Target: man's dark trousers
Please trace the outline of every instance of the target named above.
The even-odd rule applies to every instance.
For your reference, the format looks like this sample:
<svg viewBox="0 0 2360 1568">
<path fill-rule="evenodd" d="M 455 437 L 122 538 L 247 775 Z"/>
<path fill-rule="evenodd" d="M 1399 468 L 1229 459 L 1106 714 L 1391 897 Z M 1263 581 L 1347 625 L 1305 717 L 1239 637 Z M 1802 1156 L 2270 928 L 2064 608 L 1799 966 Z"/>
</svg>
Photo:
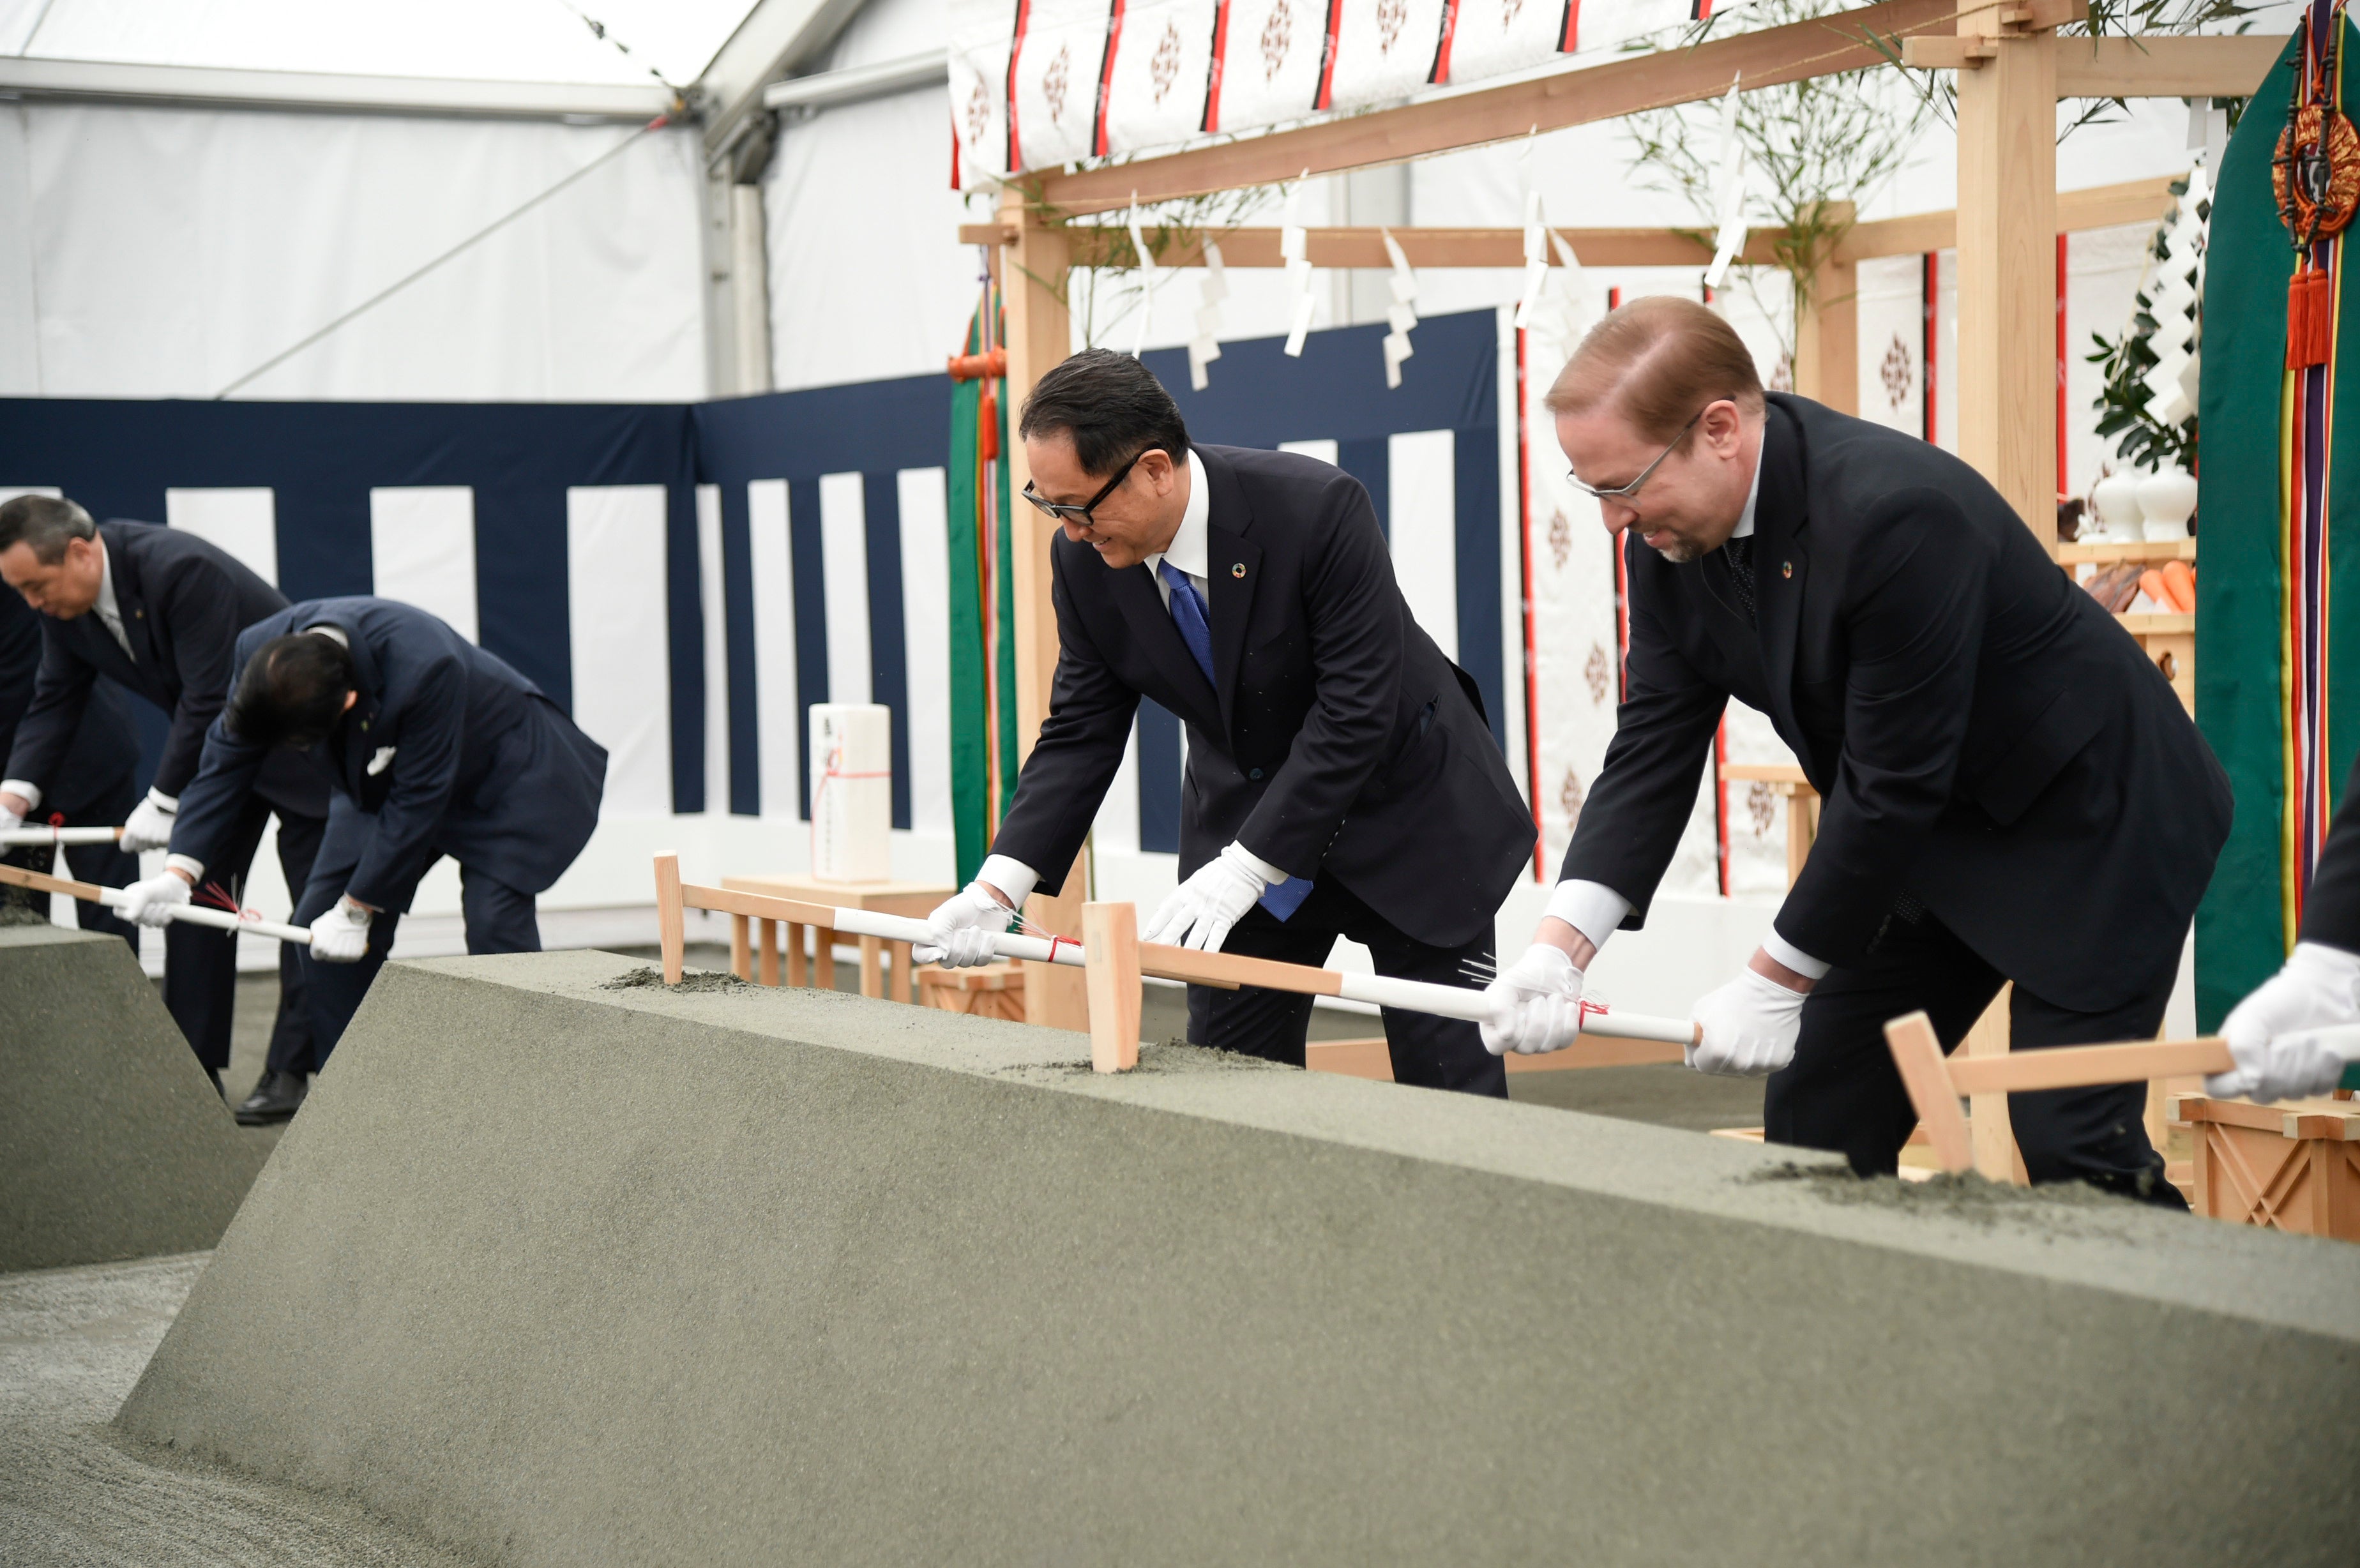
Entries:
<svg viewBox="0 0 2360 1568">
<path fill-rule="evenodd" d="M 235 933 L 174 920 L 165 928 L 165 1003 L 202 1063 L 214 1073 L 226 1069 L 230 1057 L 236 985 Z M 280 991 L 268 1052 L 268 1071 L 313 1072 L 310 1010 L 299 943 L 279 944 Z M 275 808 L 257 795 L 246 800 L 220 860 L 207 867 L 203 883 L 221 885 L 243 904 L 246 874 Z M 276 852 L 288 887 L 300 890 L 308 885 L 325 824 L 323 819 L 279 813 Z M 201 895 L 197 901 L 218 903 Z"/>
<path fill-rule="evenodd" d="M 1906 904 L 1913 917 L 1895 914 L 1861 964 L 1830 970 L 1804 1005 L 1795 1059 L 1767 1080 L 1765 1112 L 1768 1142 L 1843 1152 L 1861 1174 L 1895 1174 L 1899 1152 L 1918 1120 L 1882 1032 L 1886 1020 L 1921 1008 L 1929 1014 L 1945 1052 L 1955 1049 L 1998 993 L 2005 977 L 1932 916 Z M 2185 1208 L 2144 1127 L 2145 1083 L 2010 1094 L 2009 1120 L 2028 1176 L 2034 1183 L 2078 1180 L 2171 1208 Z M 2096 1013 L 2070 1012 L 2016 986 L 2011 1001 L 2011 1050 L 2018 1051 L 2152 1038 L 2159 1029 L 2176 970 L 2167 965 L 2149 985 L 2117 1008 Z"/>
<path fill-rule="evenodd" d="M 1369 947 L 1378 975 L 1464 987 L 1475 972 L 1490 973 L 1492 942 L 1485 935 L 1457 950 L 1428 946 L 1406 936 L 1338 884 L 1323 878 L 1289 920 L 1282 922 L 1258 904 L 1231 929 L 1222 952 L 1300 964 L 1324 965 L 1338 934 Z M 1231 991 L 1191 985 L 1188 988 L 1188 1040 L 1196 1043 L 1303 1067 L 1312 996 L 1249 986 Z M 1397 1083 L 1507 1097 L 1504 1063 L 1484 1049 L 1477 1024 L 1387 1007 L 1382 1015 Z"/>
<path fill-rule="evenodd" d="M 389 954 L 403 911 L 388 909 L 380 910 L 371 924 L 367 954 L 355 963 L 330 963 L 314 960 L 303 950 L 315 1069 L 322 1068 Z M 469 954 L 541 952 L 535 897 L 462 865 L 462 906 Z M 307 927 L 341 899 L 367 844 L 366 832 L 337 833 L 339 844 L 322 849 L 295 912 L 294 923 Z"/>
</svg>

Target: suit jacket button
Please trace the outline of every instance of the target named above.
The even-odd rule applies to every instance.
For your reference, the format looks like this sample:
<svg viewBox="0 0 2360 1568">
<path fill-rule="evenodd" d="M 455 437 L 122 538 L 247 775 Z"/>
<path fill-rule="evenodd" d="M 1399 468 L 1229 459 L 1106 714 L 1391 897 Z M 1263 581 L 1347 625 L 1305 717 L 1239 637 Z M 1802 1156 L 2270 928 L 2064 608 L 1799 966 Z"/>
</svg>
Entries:
<svg viewBox="0 0 2360 1568">
<path fill-rule="evenodd" d="M 1249 775 L 1250 779 L 1260 780 L 1263 776 L 1263 770 L 1258 768 L 1250 770 Z"/>
</svg>

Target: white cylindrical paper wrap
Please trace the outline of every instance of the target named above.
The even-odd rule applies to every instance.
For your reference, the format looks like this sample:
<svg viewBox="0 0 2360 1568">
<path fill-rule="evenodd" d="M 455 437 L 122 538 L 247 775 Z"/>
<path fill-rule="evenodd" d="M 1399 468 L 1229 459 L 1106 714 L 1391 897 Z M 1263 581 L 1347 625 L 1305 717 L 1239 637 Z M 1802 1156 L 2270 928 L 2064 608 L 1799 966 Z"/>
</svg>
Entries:
<svg viewBox="0 0 2360 1568">
<path fill-rule="evenodd" d="M 880 704 L 819 703 L 810 709 L 811 808 L 811 875 L 822 880 L 850 883 L 883 881 L 890 877 L 891 753 L 890 709 Z"/>
</svg>

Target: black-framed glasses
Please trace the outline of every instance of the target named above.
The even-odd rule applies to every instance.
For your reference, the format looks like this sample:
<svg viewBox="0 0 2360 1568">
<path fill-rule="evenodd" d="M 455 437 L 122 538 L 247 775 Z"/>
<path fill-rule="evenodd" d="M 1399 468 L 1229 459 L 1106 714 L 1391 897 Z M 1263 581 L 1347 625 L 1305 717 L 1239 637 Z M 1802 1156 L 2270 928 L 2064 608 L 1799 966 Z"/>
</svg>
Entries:
<svg viewBox="0 0 2360 1568">
<path fill-rule="evenodd" d="M 1131 471 L 1148 452 L 1161 449 L 1150 447 L 1134 453 L 1087 502 L 1077 504 L 1050 502 L 1035 492 L 1030 479 L 1021 495 L 1036 508 L 1059 523 L 1076 522 L 1087 527 L 1094 523 L 1093 512 L 1096 506 L 1102 503 L 1127 477 Z"/>
<path fill-rule="evenodd" d="M 1623 485 L 1605 488 L 1594 487 L 1581 481 L 1568 469 L 1567 478 L 1576 489 L 1595 499 L 1631 501 L 1642 485 L 1682 441 L 1700 419 L 1705 408 L 1700 408 L 1654 460 L 1633 480 Z"/>
</svg>

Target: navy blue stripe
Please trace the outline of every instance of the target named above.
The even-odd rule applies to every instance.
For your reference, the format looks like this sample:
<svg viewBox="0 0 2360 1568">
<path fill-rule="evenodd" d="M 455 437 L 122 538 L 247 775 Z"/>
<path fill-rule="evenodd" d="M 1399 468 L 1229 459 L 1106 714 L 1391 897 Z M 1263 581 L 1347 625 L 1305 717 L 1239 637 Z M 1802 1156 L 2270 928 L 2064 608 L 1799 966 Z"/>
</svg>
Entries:
<svg viewBox="0 0 2360 1568">
<path fill-rule="evenodd" d="M 1180 846 L 1180 814 L 1183 764 L 1179 719 L 1149 698 L 1141 698 L 1137 713 L 1139 820 L 1141 849 L 1150 853 L 1177 853 Z"/>
<path fill-rule="evenodd" d="M 796 747 L 799 762 L 799 797 L 796 803 L 797 816 L 808 821 L 811 794 L 811 765 L 808 713 L 812 705 L 830 700 L 820 492 L 815 477 L 789 482 L 789 529 L 794 604 L 797 697 L 795 707 Z"/>
<path fill-rule="evenodd" d="M 1191 391 L 1184 348 L 1153 352 L 1142 358 L 1176 400 L 1193 439 L 1208 443 L 1262 447 L 1306 439 L 1361 440 L 1418 430 L 1499 429 L 1496 312 L 1486 309 L 1424 319 L 1415 331 L 1415 357 L 1403 365 L 1404 386 L 1395 391 L 1384 387 L 1381 341 L 1389 329 L 1383 322 L 1311 333 L 1302 357 L 1287 358 L 1280 337 L 1224 342 L 1204 393 Z"/>
<path fill-rule="evenodd" d="M 1502 623 L 1500 456 L 1496 441 L 1482 439 L 1485 432 L 1461 431 L 1455 437 L 1455 495 L 1456 593 L 1459 666 L 1472 677 L 1482 694 L 1486 713 L 1496 741 L 1505 749 L 1505 696 Z"/>
<path fill-rule="evenodd" d="M 562 708 L 572 711 L 567 495 L 564 487 L 504 485 L 475 489 L 479 644 L 533 681 Z M 279 531 L 283 578 L 289 529 L 283 514 Z M 293 592 L 290 597 L 320 596 Z"/>
<path fill-rule="evenodd" d="M 1388 438 L 1382 436 L 1369 439 L 1341 440 L 1338 442 L 1338 465 L 1360 482 L 1369 494 L 1378 522 L 1390 542 L 1390 464 Z"/>
<path fill-rule="evenodd" d="M 668 487 L 667 589 L 671 757 L 674 812 L 700 812 L 705 809 L 707 787 L 705 748 L 705 715 L 701 554 L 695 492 L 684 466 L 683 480 Z"/>
<path fill-rule="evenodd" d="M 890 708 L 892 826 L 906 831 L 911 827 L 911 768 L 905 618 L 901 550 L 897 474 L 889 471 L 862 474 L 871 661 L 871 701 Z"/>
<path fill-rule="evenodd" d="M 723 590 L 729 739 L 729 802 L 732 814 L 758 815 L 760 811 L 759 701 L 749 506 L 745 484 L 719 485 L 722 500 Z"/>
</svg>

